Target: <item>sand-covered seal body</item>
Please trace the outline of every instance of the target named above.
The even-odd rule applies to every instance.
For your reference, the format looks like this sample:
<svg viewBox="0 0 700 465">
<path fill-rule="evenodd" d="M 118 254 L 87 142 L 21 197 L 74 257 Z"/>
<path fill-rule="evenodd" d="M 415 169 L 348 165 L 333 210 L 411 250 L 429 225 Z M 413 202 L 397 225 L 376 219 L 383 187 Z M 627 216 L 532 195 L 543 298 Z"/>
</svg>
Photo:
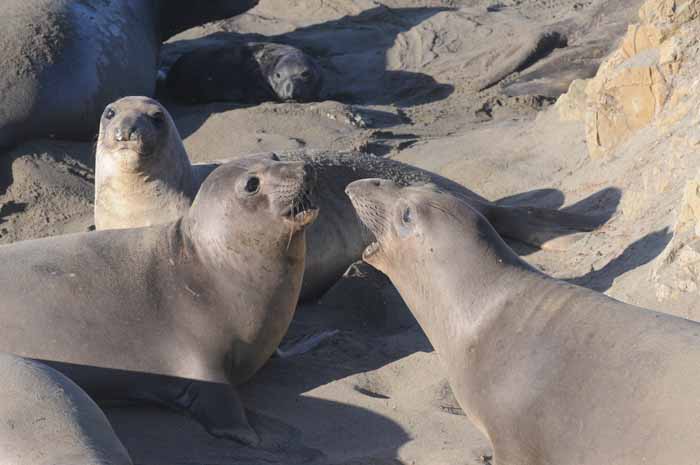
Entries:
<svg viewBox="0 0 700 465">
<path fill-rule="evenodd" d="M 484 218 L 463 201 L 432 186 L 401 187 L 389 181 L 373 179 L 354 182 L 346 189 L 361 218 L 377 239 L 363 254 L 364 260 L 390 277 L 446 365 L 451 386 L 463 410 L 494 444 L 494 464 L 569 465 L 664 463 L 694 463 L 700 453 L 697 425 L 700 420 L 700 405 L 691 398 L 700 388 L 700 324 L 626 304 L 590 290 L 551 279 L 519 259 Z"/>
<path fill-rule="evenodd" d="M 72 381 L 57 371 L 43 364 L 9 354 L 0 353 L 0 372 L 2 379 L 0 386 L 0 463 L 16 465 L 133 465 L 127 451 L 117 437 L 105 415 L 89 396 Z"/>
<path fill-rule="evenodd" d="M 152 95 L 155 89 L 159 49 L 164 38 L 194 25 L 238 14 L 254 6 L 258 0 L 217 0 L 204 2 L 159 0 L 5 0 L 0 3 L 0 99 L 3 103 L 0 113 L 0 147 L 11 146 L 24 139 L 32 137 L 54 137 L 62 139 L 88 139 L 93 136 L 103 108 L 110 102 L 127 95 Z"/>
<path fill-rule="evenodd" d="M 102 231 L 22 242 L 0 247 L 0 255 L 10 266 L 0 277 L 0 291 L 4 297 L 0 305 L 0 350 L 46 361 L 67 375 L 96 398 L 151 400 L 191 413 L 214 435 L 255 442 L 255 436 L 245 422 L 245 415 L 231 386 L 249 379 L 277 348 L 292 318 L 301 285 L 305 251 L 304 227 L 315 219 L 315 209 L 305 209 L 306 178 L 303 163 L 285 163 L 263 160 L 246 168 L 234 163 L 220 166 L 206 179 L 186 217 L 174 223 L 146 228 Z"/>
<path fill-rule="evenodd" d="M 170 94 L 181 101 L 192 103 L 203 103 L 219 101 L 227 101 L 243 103 L 260 103 L 266 101 L 313 101 L 319 98 L 323 80 L 321 68 L 314 59 L 295 47 L 276 43 L 246 42 L 239 40 L 217 41 L 185 53 L 175 61 L 167 72 L 165 87 Z"/>
</svg>

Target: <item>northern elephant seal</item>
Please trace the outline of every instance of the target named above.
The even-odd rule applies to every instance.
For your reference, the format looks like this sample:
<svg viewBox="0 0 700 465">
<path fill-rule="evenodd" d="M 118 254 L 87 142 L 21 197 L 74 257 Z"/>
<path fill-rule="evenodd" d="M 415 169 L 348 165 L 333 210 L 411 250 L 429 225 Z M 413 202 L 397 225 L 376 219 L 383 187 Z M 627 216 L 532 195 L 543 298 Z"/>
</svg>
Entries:
<svg viewBox="0 0 700 465">
<path fill-rule="evenodd" d="M 361 218 L 377 239 L 363 254 L 363 259 L 390 277 L 445 364 L 452 389 L 466 414 L 494 444 L 494 464 L 565 465 L 696 463 L 700 454 L 700 404 L 694 399 L 700 388 L 700 323 L 625 304 L 588 289 L 555 280 L 531 268 L 508 247 L 482 215 L 462 201 L 431 186 L 401 187 L 389 181 L 374 180 L 355 181 L 346 189 Z"/>
<path fill-rule="evenodd" d="M 126 95 L 151 95 L 155 90 L 159 50 L 163 39 L 188 28 L 209 21 L 237 15 L 256 5 L 258 0 L 208 0 L 204 2 L 184 0 L 4 0 L 0 4 L 0 102 L 0 147 L 10 146 L 28 137 L 91 138 L 103 108 L 108 103 Z"/>
<path fill-rule="evenodd" d="M 255 434 L 248 426 L 233 386 L 249 379 L 277 348 L 293 316 L 301 285 L 305 252 L 304 228 L 314 220 L 318 212 L 306 202 L 307 180 L 303 162 L 285 163 L 262 159 L 249 167 L 231 163 L 218 167 L 205 181 L 187 215 L 173 223 L 143 228 L 85 233 L 21 242 L 0 247 L 0 259 L 9 266 L 0 275 L 0 350 L 51 363 L 97 399 L 146 399 L 189 412 L 214 435 L 256 442 Z"/>
<path fill-rule="evenodd" d="M 179 100 L 191 103 L 203 103 L 219 101 L 228 101 L 244 103 L 258 103 L 266 101 L 295 101 L 304 102 L 318 100 L 323 81 L 322 70 L 314 59 L 299 49 L 289 45 L 260 42 L 244 42 L 237 39 L 209 44 L 188 52 L 179 57 L 166 72 L 165 85 L 168 93 Z"/>
<path fill-rule="evenodd" d="M 115 434 L 107 418 L 93 400 L 72 381 L 57 371 L 43 364 L 9 354 L 0 353 L 0 373 L 2 380 L 0 387 L 0 463 L 11 465 L 132 465 L 131 460 L 126 450 Z"/>
<path fill-rule="evenodd" d="M 322 213 L 307 233 L 307 255 L 302 296 L 304 300 L 319 296 L 343 274 L 350 264 L 358 260 L 367 243 L 356 214 L 343 189 L 351 182 L 362 178 L 379 177 L 391 179 L 401 184 L 417 182 L 432 182 L 466 200 L 492 222 L 500 235 L 538 246 L 546 245 L 549 240 L 563 235 L 592 230 L 601 223 L 601 219 L 542 208 L 502 206 L 489 201 L 461 185 L 433 173 L 396 161 L 361 153 L 304 150 L 300 151 L 267 153 L 241 158 L 241 163 L 259 158 L 277 158 L 285 161 L 304 161 L 314 174 L 315 182 L 312 197 Z M 199 185 L 219 162 L 191 165 L 167 110 L 155 100 L 131 97 L 108 106 L 106 111 L 113 116 L 109 119 L 103 117 L 96 152 L 95 220 L 97 229 L 136 227 L 175 220 L 187 211 L 187 199 L 192 199 Z M 137 141 L 116 141 L 118 133 L 141 133 L 146 140 L 153 135 L 154 142 L 146 144 L 153 150 L 133 150 L 143 144 Z M 153 129 L 153 113 L 165 115 L 159 128 Z M 126 159 L 137 159 L 141 153 L 153 154 L 147 160 L 127 163 Z M 124 169 L 127 164 L 136 168 Z"/>
</svg>

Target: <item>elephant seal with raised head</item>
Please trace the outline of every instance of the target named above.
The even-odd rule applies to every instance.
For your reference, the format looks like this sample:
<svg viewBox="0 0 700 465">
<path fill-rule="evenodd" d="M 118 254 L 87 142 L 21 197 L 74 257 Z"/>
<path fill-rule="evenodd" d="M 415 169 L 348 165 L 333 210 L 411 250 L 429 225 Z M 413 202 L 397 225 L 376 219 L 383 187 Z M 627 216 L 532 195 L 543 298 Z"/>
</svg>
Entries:
<svg viewBox="0 0 700 465">
<path fill-rule="evenodd" d="M 245 166 L 233 162 L 217 167 L 202 185 L 188 214 L 175 222 L 143 228 L 82 233 L 14 243 L 0 247 L 0 260 L 7 265 L 0 273 L 0 350 L 43 361 L 60 370 L 97 399 L 130 399 L 152 401 L 190 413 L 214 435 L 255 443 L 258 438 L 247 423 L 233 386 L 249 379 L 275 351 L 289 326 L 299 297 L 305 257 L 305 228 L 315 220 L 318 211 L 307 202 L 308 179 L 302 162 L 287 163 L 262 159 Z"/>
<path fill-rule="evenodd" d="M 700 454 L 700 403 L 694 399 L 700 390 L 700 324 L 620 302 L 596 292 L 550 278 L 522 261 L 504 242 L 484 217 L 467 203 L 430 185 L 402 187 L 390 181 L 374 179 L 355 181 L 346 190 L 361 219 L 377 239 L 363 252 L 363 260 L 389 276 L 445 364 L 451 388 L 467 416 L 490 440 L 494 449 L 494 465 L 598 465 L 606 462 L 619 465 L 696 463 Z"/>
</svg>

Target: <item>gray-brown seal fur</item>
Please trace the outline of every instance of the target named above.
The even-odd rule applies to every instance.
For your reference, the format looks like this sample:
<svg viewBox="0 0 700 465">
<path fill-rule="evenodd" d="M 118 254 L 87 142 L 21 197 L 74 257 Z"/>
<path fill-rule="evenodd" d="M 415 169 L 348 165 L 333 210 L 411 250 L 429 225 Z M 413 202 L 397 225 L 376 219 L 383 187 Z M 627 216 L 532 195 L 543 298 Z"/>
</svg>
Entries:
<svg viewBox="0 0 700 465">
<path fill-rule="evenodd" d="M 605 463 L 620 465 L 697 463 L 700 452 L 700 404 L 695 400 L 700 389 L 700 323 L 625 304 L 588 289 L 555 280 L 531 268 L 508 247 L 482 215 L 461 200 L 432 186 L 402 188 L 389 181 L 364 180 L 353 183 L 346 189 L 361 218 L 378 240 L 363 253 L 364 260 L 388 275 L 426 333 L 446 367 L 451 388 L 466 414 L 494 445 L 494 465 L 599 465 Z"/>
<path fill-rule="evenodd" d="M 89 139 L 93 137 L 100 114 L 106 104 L 126 95 L 153 95 L 155 88 L 160 46 L 165 39 L 183 30 L 210 21 L 235 16 L 255 6 L 259 0 L 1 0 L 0 5 L 0 95 L 0 147 L 11 146 L 24 139 L 32 137 L 55 137 L 65 139 Z"/>
<path fill-rule="evenodd" d="M 241 161 L 274 156 L 282 160 L 305 162 L 314 175 L 315 183 L 312 195 L 321 212 L 319 219 L 307 231 L 308 248 L 302 295 L 304 300 L 319 296 L 342 275 L 351 263 L 359 260 L 367 242 L 352 206 L 344 193 L 344 188 L 351 182 L 362 178 L 379 177 L 391 179 L 401 184 L 432 182 L 464 199 L 490 219 L 501 235 L 538 246 L 560 236 L 593 229 L 600 223 L 600 219 L 541 208 L 501 206 L 489 201 L 461 185 L 433 173 L 392 160 L 361 153 L 305 150 L 243 157 Z M 187 211 L 187 200 L 193 198 L 199 185 L 218 162 L 191 165 L 175 127 L 165 108 L 154 100 L 130 97 L 107 107 L 116 113 L 109 121 L 103 117 L 97 146 L 95 219 L 97 229 L 137 227 L 176 219 Z M 148 160 L 136 161 L 139 151 L 117 150 L 118 147 L 134 147 L 142 145 L 137 141 L 124 143 L 116 140 L 117 131 L 124 133 L 141 133 L 144 140 L 153 140 Z M 162 125 L 154 131 L 151 115 L 154 111 L 165 115 Z M 120 169 L 127 155 L 133 169 Z"/>
<path fill-rule="evenodd" d="M 133 465 L 127 451 L 117 437 L 105 415 L 89 396 L 73 382 L 57 371 L 43 364 L 9 354 L 0 353 L 0 431 L 0 463 L 10 465 Z"/>
<path fill-rule="evenodd" d="M 254 374 L 277 348 L 293 316 L 301 285 L 305 252 L 304 228 L 316 218 L 316 211 L 306 203 L 307 180 L 303 164 L 262 160 L 244 167 L 234 162 L 220 166 L 206 179 L 186 216 L 176 222 L 144 228 L 102 231 L 20 242 L 0 247 L 0 260 L 7 265 L 0 273 L 0 350 L 43 361 L 60 370 L 97 399 L 130 399 L 154 401 L 190 413 L 214 435 L 256 442 L 232 386 L 244 382 Z"/>
</svg>

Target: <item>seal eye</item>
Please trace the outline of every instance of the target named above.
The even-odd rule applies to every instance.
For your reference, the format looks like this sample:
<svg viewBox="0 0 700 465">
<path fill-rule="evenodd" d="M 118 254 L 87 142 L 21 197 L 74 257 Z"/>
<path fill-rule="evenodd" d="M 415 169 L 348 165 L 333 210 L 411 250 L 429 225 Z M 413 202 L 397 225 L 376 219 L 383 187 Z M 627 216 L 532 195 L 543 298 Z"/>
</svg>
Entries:
<svg viewBox="0 0 700 465">
<path fill-rule="evenodd" d="M 149 115 L 155 124 L 160 125 L 164 120 L 164 115 L 162 111 L 158 111 L 154 113 L 150 115 Z"/>
<path fill-rule="evenodd" d="M 276 80 L 277 79 L 281 79 L 281 75 L 278 71 L 275 75 Z"/>
<path fill-rule="evenodd" d="M 260 187 L 260 181 L 258 177 L 253 176 L 253 177 L 248 178 L 248 179 L 244 188 L 245 191 L 250 194 L 255 194 L 253 193 L 259 192 L 258 191 Z"/>
<path fill-rule="evenodd" d="M 104 115 L 105 119 L 110 120 L 115 116 L 115 111 L 111 108 L 109 108 L 106 110 Z"/>
<path fill-rule="evenodd" d="M 404 211 L 402 215 L 402 221 L 406 224 L 410 224 L 412 221 L 412 211 L 410 207 L 407 207 Z"/>
<path fill-rule="evenodd" d="M 305 71 L 301 73 L 301 77 L 305 79 L 307 79 L 311 77 L 311 73 L 309 71 Z"/>
</svg>

